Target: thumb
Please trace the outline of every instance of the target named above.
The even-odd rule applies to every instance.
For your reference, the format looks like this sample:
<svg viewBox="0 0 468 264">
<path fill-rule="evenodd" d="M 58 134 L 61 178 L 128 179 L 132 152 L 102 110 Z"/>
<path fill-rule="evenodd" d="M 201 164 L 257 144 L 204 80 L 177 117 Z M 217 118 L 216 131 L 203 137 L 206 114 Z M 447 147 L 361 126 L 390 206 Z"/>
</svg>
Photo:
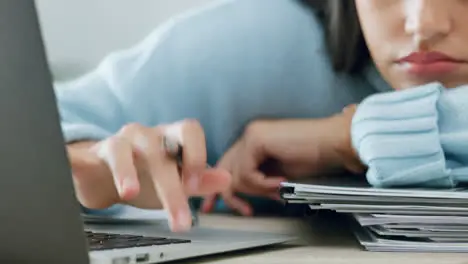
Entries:
<svg viewBox="0 0 468 264">
<path fill-rule="evenodd" d="M 210 169 L 206 170 L 202 173 L 196 177 L 187 178 L 187 180 L 184 179 L 184 186 L 186 186 L 186 191 L 189 195 L 194 196 L 200 196 L 211 195 L 223 192 L 227 190 L 231 185 L 231 177 L 230 173 L 226 170 L 219 168 L 214 169 Z"/>
<path fill-rule="evenodd" d="M 239 142 L 236 142 L 235 144 L 231 146 L 228 150 L 217 163 L 216 166 L 217 169 L 223 170 L 230 174 L 231 175 L 231 179 L 230 186 L 232 186 L 236 184 L 236 177 L 233 177 L 236 175 L 236 171 L 237 171 L 234 165 L 235 159 L 239 146 Z"/>
<path fill-rule="evenodd" d="M 227 190 L 233 185 L 233 178 L 231 173 L 230 175 L 230 181 L 228 185 L 225 190 L 214 193 L 209 194 L 204 197 L 201 210 L 203 211 L 201 212 L 207 213 L 213 210 L 219 193 L 225 192 Z M 222 170 L 228 173 L 230 172 L 232 173 L 231 165 L 232 161 L 235 151 L 235 149 L 238 144 L 239 143 L 235 143 L 223 156 L 218 162 L 216 166 L 217 169 Z"/>
<path fill-rule="evenodd" d="M 247 172 L 257 171 L 260 166 L 267 158 L 267 146 L 266 141 L 270 141 L 272 137 L 270 132 L 266 129 L 265 122 L 253 122 L 246 130 L 241 143 L 240 149 L 242 150 L 241 157 L 241 172 Z"/>
<path fill-rule="evenodd" d="M 243 180 L 252 183 L 256 182 L 257 183 L 263 181 L 261 180 L 267 177 L 260 170 L 261 165 L 265 160 L 265 155 L 263 151 L 259 149 L 254 146 L 245 146 L 243 150 L 242 157 L 239 162 L 237 170 L 238 178 L 243 178 Z"/>
</svg>

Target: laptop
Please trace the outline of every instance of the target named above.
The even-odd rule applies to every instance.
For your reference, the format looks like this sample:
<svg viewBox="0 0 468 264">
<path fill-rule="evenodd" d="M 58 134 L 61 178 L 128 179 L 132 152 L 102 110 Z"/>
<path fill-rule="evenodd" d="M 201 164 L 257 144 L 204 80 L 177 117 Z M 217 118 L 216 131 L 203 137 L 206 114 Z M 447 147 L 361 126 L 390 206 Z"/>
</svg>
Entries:
<svg viewBox="0 0 468 264">
<path fill-rule="evenodd" d="M 81 216 L 81 209 L 75 197 L 70 169 L 59 120 L 59 116 L 50 72 L 48 66 L 35 3 L 31 0 L 1 0 L 0 5 L 0 171 L 2 179 L 0 185 L 0 235 L 2 242 L 0 249 L 0 263 L 121 264 L 136 264 L 159 263 L 275 244 L 288 241 L 293 238 L 287 235 L 207 229 L 196 227 L 190 232 L 182 234 L 171 233 L 166 223 L 141 225 L 132 224 L 86 225 Z"/>
</svg>

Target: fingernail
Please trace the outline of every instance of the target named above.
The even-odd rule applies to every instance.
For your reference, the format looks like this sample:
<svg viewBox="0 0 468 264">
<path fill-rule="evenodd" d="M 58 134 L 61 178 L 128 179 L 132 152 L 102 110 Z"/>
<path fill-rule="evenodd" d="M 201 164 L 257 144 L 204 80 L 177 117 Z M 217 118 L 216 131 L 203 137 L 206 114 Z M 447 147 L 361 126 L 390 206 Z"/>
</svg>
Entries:
<svg viewBox="0 0 468 264">
<path fill-rule="evenodd" d="M 130 187 L 131 187 L 132 184 L 129 178 L 124 178 L 121 185 L 121 191 L 123 191 Z"/>
<path fill-rule="evenodd" d="M 132 179 L 128 178 L 124 178 L 121 183 L 118 187 L 117 190 L 120 196 L 124 199 L 133 197 L 138 190 L 138 186 Z"/>
<path fill-rule="evenodd" d="M 119 183 L 121 184 L 116 184 L 116 187 L 118 195 L 121 197 L 123 196 L 123 182 Z"/>
<path fill-rule="evenodd" d="M 132 190 L 133 189 L 135 185 L 133 180 L 129 178 L 125 178 L 122 183 L 121 191 L 125 192 L 126 191 Z"/>
<path fill-rule="evenodd" d="M 198 175 L 197 174 L 193 174 L 189 176 L 187 184 L 189 189 L 191 192 L 195 192 L 199 190 L 199 184 L 200 180 Z"/>
<path fill-rule="evenodd" d="M 125 196 L 126 186 L 127 186 L 126 179 L 124 179 L 115 187 L 117 187 L 117 191 L 120 197 L 123 198 Z"/>
</svg>

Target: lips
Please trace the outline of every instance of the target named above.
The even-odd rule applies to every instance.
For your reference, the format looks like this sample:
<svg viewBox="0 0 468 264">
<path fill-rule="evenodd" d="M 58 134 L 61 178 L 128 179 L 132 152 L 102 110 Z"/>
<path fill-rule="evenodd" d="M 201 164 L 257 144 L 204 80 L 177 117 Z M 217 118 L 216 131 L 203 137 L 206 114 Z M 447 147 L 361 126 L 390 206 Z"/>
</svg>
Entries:
<svg viewBox="0 0 468 264">
<path fill-rule="evenodd" d="M 466 61 L 459 60 L 451 57 L 443 53 L 437 52 L 415 52 L 399 60 L 398 59 L 398 63 L 403 66 L 404 70 L 411 74 L 425 76 L 435 76 L 448 74 L 458 69 Z"/>
</svg>

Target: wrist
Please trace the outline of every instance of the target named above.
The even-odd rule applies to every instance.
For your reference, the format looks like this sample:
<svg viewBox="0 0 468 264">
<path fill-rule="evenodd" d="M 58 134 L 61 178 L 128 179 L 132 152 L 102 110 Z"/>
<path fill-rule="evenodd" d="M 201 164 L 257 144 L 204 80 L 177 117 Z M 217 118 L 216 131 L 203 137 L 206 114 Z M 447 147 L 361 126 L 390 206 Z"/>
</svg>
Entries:
<svg viewBox="0 0 468 264">
<path fill-rule="evenodd" d="M 345 169 L 353 173 L 359 174 L 365 172 L 365 167 L 360 160 L 359 156 L 355 150 L 352 144 L 351 133 L 351 126 L 353 117 L 356 110 L 356 105 L 351 105 L 344 108 L 342 112 L 332 117 L 332 121 L 335 125 L 334 130 L 337 134 L 332 143 L 332 149 L 333 149 L 339 164 Z"/>
</svg>

